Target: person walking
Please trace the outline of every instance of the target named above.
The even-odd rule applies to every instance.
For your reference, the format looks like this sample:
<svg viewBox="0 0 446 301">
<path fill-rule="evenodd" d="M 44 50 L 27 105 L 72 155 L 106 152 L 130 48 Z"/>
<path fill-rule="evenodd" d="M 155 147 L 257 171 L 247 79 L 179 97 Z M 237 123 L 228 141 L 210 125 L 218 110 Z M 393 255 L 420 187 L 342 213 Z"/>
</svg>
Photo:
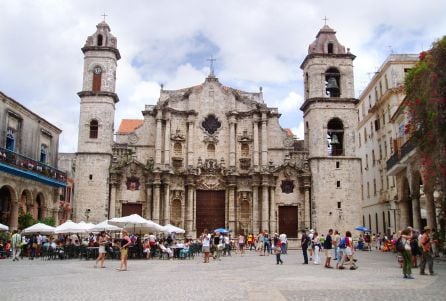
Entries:
<svg viewBox="0 0 446 301">
<path fill-rule="evenodd" d="M 204 263 L 209 263 L 210 246 L 211 242 L 211 238 L 209 234 L 207 229 L 204 229 L 204 230 L 201 236 L 202 246 L 202 251 L 204 255 Z"/>
<path fill-rule="evenodd" d="M 426 263 L 428 266 L 430 275 L 435 275 L 435 274 L 433 270 L 433 263 L 432 242 L 430 236 L 431 230 L 429 226 L 425 226 L 427 227 L 424 227 L 424 232 L 422 236 L 421 237 L 420 242 L 422 251 L 420 267 L 420 275 L 426 275 L 425 270 Z"/>
<path fill-rule="evenodd" d="M 281 250 L 282 254 L 287 254 L 287 235 L 285 233 L 281 233 L 279 237 L 279 238 L 281 242 Z"/>
<path fill-rule="evenodd" d="M 100 234 L 98 241 L 99 245 L 98 257 L 97 257 L 95 265 L 95 269 L 97 266 L 98 262 L 100 262 L 100 266 L 101 268 L 105 268 L 104 263 L 106 255 L 106 245 L 108 240 L 105 231 L 102 231 Z"/>
<path fill-rule="evenodd" d="M 120 267 L 116 270 L 121 271 L 127 271 L 127 268 L 128 248 L 132 242 L 129 236 L 128 237 L 128 232 L 125 230 L 123 230 L 122 233 L 121 243 L 120 254 L 121 256 Z M 124 266 L 124 270 L 123 268 Z"/>
<path fill-rule="evenodd" d="M 243 256 L 245 247 L 245 237 L 242 232 L 239 236 L 238 243 L 241 255 L 242 256 Z"/>
<path fill-rule="evenodd" d="M 13 254 L 12 261 L 19 261 L 19 257 L 21 252 L 21 243 L 22 239 L 20 234 L 17 229 L 13 231 L 12 240 L 12 248 Z"/>
<path fill-rule="evenodd" d="M 275 245 L 274 248 L 274 253 L 276 256 L 276 264 L 278 265 L 280 264 L 278 263 L 283 264 L 283 261 L 281 259 L 281 253 L 282 251 L 280 245 Z"/>
<path fill-rule="evenodd" d="M 302 230 L 301 245 L 302 250 L 303 254 L 304 260 L 303 264 L 308 264 L 308 257 L 307 250 L 310 243 L 310 240 L 308 236 L 307 235 L 305 230 Z"/>
<path fill-rule="evenodd" d="M 401 240 L 404 245 L 404 250 L 400 250 L 403 258 L 403 271 L 404 279 L 414 279 L 411 274 L 412 274 L 411 269 L 411 256 L 410 241 L 412 237 L 412 232 L 411 228 L 405 228 L 401 233 Z"/>
<path fill-rule="evenodd" d="M 316 265 L 319 265 L 320 263 L 320 252 L 321 248 L 320 239 L 318 233 L 319 232 L 314 232 L 313 236 L 313 240 L 312 240 L 314 248 L 314 262 L 312 262 Z"/>
<path fill-rule="evenodd" d="M 325 268 L 333 268 L 330 264 L 331 259 L 332 255 L 332 244 L 333 246 L 332 239 L 333 229 L 329 229 L 329 231 L 326 237 L 323 245 L 325 256 Z"/>
<path fill-rule="evenodd" d="M 310 257 L 310 259 L 308 260 L 312 261 L 313 259 L 313 242 L 314 230 L 312 229 L 311 228 L 308 235 L 310 242 L 311 245 L 307 248 L 309 248 L 308 252 Z"/>
</svg>

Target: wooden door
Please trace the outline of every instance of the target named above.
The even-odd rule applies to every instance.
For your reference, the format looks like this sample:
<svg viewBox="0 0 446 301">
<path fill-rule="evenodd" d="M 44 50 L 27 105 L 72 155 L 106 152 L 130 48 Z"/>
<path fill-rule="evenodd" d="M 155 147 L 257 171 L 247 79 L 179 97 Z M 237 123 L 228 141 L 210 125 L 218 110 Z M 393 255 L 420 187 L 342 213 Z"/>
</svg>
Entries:
<svg viewBox="0 0 446 301">
<path fill-rule="evenodd" d="M 134 203 L 123 203 L 122 206 L 122 215 L 120 216 L 128 216 L 132 214 L 137 214 L 141 216 L 142 216 L 142 204 Z"/>
<path fill-rule="evenodd" d="M 225 227 L 225 191 L 204 191 L 196 190 L 196 221 L 197 235 L 200 236 L 204 229 L 208 229 L 208 231 L 212 231 L 218 228 Z"/>
<path fill-rule="evenodd" d="M 288 238 L 297 238 L 298 230 L 298 217 L 297 215 L 298 211 L 298 207 L 296 206 L 279 206 L 279 231 L 280 233 L 284 233 L 286 234 Z"/>
</svg>

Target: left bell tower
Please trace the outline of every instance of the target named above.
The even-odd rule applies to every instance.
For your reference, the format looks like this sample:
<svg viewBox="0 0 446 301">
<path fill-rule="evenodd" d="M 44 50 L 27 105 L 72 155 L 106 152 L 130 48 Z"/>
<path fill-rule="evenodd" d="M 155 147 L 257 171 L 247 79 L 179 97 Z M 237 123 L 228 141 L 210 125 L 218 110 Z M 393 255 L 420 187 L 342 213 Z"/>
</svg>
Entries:
<svg viewBox="0 0 446 301">
<path fill-rule="evenodd" d="M 115 104 L 120 100 L 115 92 L 117 62 L 121 57 L 117 45 L 117 39 L 111 33 L 110 26 L 103 21 L 96 26 L 96 32 L 87 38 L 85 45 L 81 50 L 84 54 L 84 62 L 82 91 L 78 92 L 80 99 L 80 111 L 78 145 L 76 156 L 76 168 L 74 202 L 74 216 L 77 221 L 86 220 L 93 222 L 99 222 L 108 218 L 109 181 L 109 170 L 111 162 L 114 127 Z"/>
</svg>

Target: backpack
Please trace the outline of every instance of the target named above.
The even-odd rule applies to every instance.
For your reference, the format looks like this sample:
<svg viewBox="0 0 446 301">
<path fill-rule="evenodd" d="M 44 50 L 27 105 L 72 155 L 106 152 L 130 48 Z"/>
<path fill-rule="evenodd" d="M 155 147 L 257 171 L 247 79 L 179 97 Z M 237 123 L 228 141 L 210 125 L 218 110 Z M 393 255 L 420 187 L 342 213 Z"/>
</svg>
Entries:
<svg viewBox="0 0 446 301">
<path fill-rule="evenodd" d="M 399 252 L 404 252 L 405 250 L 405 244 L 403 242 L 401 237 L 397 239 L 396 244 L 396 250 Z"/>
<path fill-rule="evenodd" d="M 337 246 L 341 249 L 345 249 L 346 247 L 347 241 L 346 243 L 346 239 L 345 237 L 341 239 L 339 245 Z"/>
</svg>

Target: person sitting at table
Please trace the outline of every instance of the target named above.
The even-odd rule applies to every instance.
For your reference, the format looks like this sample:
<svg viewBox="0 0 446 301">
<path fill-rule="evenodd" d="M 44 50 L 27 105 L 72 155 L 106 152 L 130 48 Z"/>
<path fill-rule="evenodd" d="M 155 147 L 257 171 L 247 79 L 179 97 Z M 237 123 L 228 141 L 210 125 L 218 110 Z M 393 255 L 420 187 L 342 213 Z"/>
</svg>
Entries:
<svg viewBox="0 0 446 301">
<path fill-rule="evenodd" d="M 173 253 L 172 249 L 169 248 L 164 246 L 164 241 L 161 240 L 158 244 L 160 249 L 162 253 L 167 253 L 169 258 L 169 259 L 173 257 Z"/>
</svg>

